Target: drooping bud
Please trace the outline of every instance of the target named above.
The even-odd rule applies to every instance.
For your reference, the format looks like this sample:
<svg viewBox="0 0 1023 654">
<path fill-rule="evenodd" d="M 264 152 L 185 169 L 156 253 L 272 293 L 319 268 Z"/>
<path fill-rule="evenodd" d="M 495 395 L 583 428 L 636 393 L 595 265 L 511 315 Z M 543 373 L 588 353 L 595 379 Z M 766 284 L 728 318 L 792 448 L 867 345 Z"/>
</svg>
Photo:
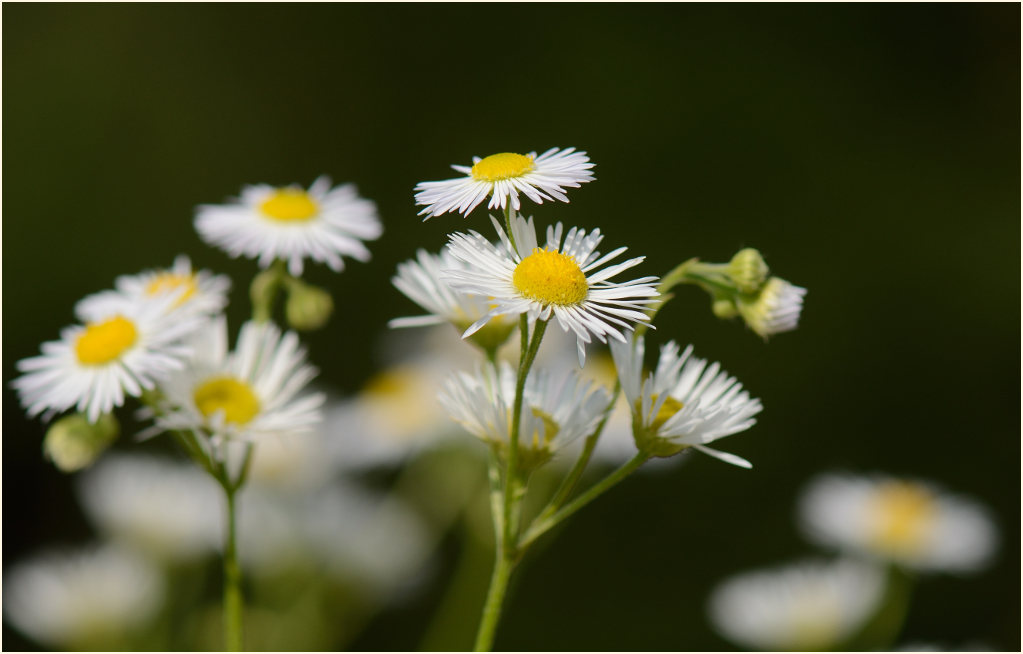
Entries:
<svg viewBox="0 0 1023 654">
<path fill-rule="evenodd" d="M 46 456 L 63 472 L 75 472 L 91 465 L 118 437 L 120 429 L 117 419 L 111 414 L 103 414 L 94 424 L 89 422 L 85 415 L 77 413 L 62 418 L 54 423 L 47 432 L 43 442 L 43 449 Z"/>
<path fill-rule="evenodd" d="M 285 308 L 286 318 L 290 326 L 298 330 L 306 331 L 319 329 L 327 323 L 333 311 L 333 301 L 329 293 L 321 288 L 303 283 L 291 283 L 288 288 L 289 293 Z"/>
<path fill-rule="evenodd" d="M 806 289 L 792 284 L 778 277 L 771 277 L 756 296 L 748 299 L 740 296 L 737 305 L 738 310 L 743 319 L 752 330 L 765 339 L 774 334 L 793 330 L 797 327 L 801 312 Z"/>
<path fill-rule="evenodd" d="M 755 248 L 744 248 L 734 255 L 727 267 L 727 274 L 742 294 L 753 294 L 760 290 L 767 279 L 769 274 L 769 268 L 760 253 Z"/>
</svg>

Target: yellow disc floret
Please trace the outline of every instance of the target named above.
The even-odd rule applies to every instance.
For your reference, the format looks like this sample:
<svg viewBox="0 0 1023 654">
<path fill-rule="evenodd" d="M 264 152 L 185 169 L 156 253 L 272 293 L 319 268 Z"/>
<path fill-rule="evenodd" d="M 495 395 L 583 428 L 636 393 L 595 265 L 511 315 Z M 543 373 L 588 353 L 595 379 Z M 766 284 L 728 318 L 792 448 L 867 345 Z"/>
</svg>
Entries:
<svg viewBox="0 0 1023 654">
<path fill-rule="evenodd" d="M 90 365 L 104 364 L 116 359 L 136 342 L 138 334 L 133 322 L 122 316 L 116 316 L 103 322 L 88 324 L 75 343 L 75 353 L 80 363 Z"/>
<path fill-rule="evenodd" d="M 894 481 L 883 484 L 877 491 L 871 507 L 874 518 L 873 538 L 878 547 L 898 553 L 912 554 L 922 548 L 929 527 L 936 511 L 935 501 L 932 493 L 927 489 L 919 485 L 901 481 Z"/>
<path fill-rule="evenodd" d="M 586 277 L 573 257 L 554 250 L 544 250 L 536 247 L 514 270 L 512 282 L 514 286 L 524 297 L 549 305 L 571 306 L 580 304 L 587 297 L 589 286 Z"/>
<path fill-rule="evenodd" d="M 659 409 L 650 426 L 651 430 L 657 431 L 672 417 L 683 409 L 683 403 L 676 399 L 669 396 L 664 401 Z M 658 399 L 658 394 L 653 394 L 651 400 L 653 405 Z"/>
<path fill-rule="evenodd" d="M 261 213 L 270 218 L 282 222 L 296 222 L 310 220 L 318 214 L 319 208 L 316 202 L 303 190 L 296 188 L 282 188 L 274 191 L 272 195 L 260 205 Z"/>
<path fill-rule="evenodd" d="M 251 387 L 243 381 L 232 377 L 216 377 L 207 380 L 195 388 L 193 396 L 196 406 L 203 416 L 208 418 L 218 411 L 223 411 L 225 421 L 238 425 L 244 425 L 251 421 L 260 411 L 260 401 Z"/>
<path fill-rule="evenodd" d="M 471 175 L 475 180 L 493 182 L 521 176 L 535 169 L 533 157 L 514 153 L 500 153 L 486 157 L 475 164 L 471 170 Z"/>
<path fill-rule="evenodd" d="M 153 279 L 146 287 L 146 294 L 153 296 L 165 293 L 181 292 L 174 306 L 179 306 L 184 303 L 194 295 L 197 290 L 197 284 L 195 280 L 195 276 L 191 274 L 183 275 L 168 271 L 157 274 Z"/>
</svg>

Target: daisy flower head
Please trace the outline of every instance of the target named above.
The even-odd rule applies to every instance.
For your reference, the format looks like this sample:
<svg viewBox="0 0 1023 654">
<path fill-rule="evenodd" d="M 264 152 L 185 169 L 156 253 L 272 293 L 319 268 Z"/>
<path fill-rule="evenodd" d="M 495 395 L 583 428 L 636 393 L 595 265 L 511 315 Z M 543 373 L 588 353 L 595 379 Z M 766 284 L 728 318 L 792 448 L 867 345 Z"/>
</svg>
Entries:
<svg viewBox="0 0 1023 654">
<path fill-rule="evenodd" d="M 521 208 L 519 196 L 520 192 L 537 204 L 555 199 L 566 202 L 565 187 L 577 188 L 583 183 L 595 180 L 590 170 L 593 166 L 585 152 L 578 152 L 573 148 L 564 149 L 551 148 L 538 157 L 534 151 L 526 155 L 505 152 L 491 155 L 484 158 L 474 157 L 472 166 L 452 165 L 453 169 L 467 176 L 447 180 L 421 182 L 415 188 L 416 205 L 427 205 L 418 214 L 427 216 L 424 220 L 454 210 L 466 216 L 490 195 L 489 209 L 510 207 L 517 211 Z"/>
<path fill-rule="evenodd" d="M 519 441 L 520 457 L 524 469 L 532 469 L 548 461 L 556 451 L 580 437 L 592 434 L 611 398 L 606 390 L 579 378 L 574 370 L 554 374 L 544 369 L 533 369 L 527 378 L 523 394 Z M 517 376 L 511 365 L 502 362 L 496 367 L 491 365 L 477 366 L 473 374 L 461 372 L 447 379 L 439 397 L 452 419 L 474 435 L 497 449 L 499 455 L 506 456 L 509 445 Z"/>
<path fill-rule="evenodd" d="M 496 220 L 492 220 L 502 241 L 497 246 L 475 231 L 450 234 L 448 247 L 453 257 L 465 263 L 466 269 L 448 271 L 444 277 L 454 289 L 487 297 L 492 308 L 465 331 L 466 338 L 496 316 L 527 314 L 530 320 L 548 320 L 553 316 L 564 331 L 576 334 L 578 359 L 581 367 L 585 360 L 585 346 L 593 336 L 606 344 L 608 336 L 621 341 L 626 340 L 620 330 L 631 330 L 635 323 L 650 320 L 644 309 L 659 296 L 655 287 L 656 277 L 644 277 L 621 283 L 607 281 L 612 277 L 641 263 L 645 257 L 638 257 L 613 265 L 605 265 L 628 249 L 623 246 L 603 256 L 595 249 L 604 237 L 598 228 L 590 232 L 573 227 L 565 234 L 561 222 L 547 229 L 545 247 L 539 248 L 533 220 L 514 215 L 511 225 L 514 244 Z"/>
<path fill-rule="evenodd" d="M 161 386 L 164 393 L 163 415 L 157 417 L 157 425 L 166 430 L 187 430 L 208 432 L 216 441 L 231 440 L 256 440 L 272 436 L 283 436 L 312 430 L 320 419 L 319 407 L 325 398 L 321 393 L 298 397 L 299 393 L 316 374 L 316 368 L 306 363 L 306 354 L 294 332 L 283 333 L 271 322 L 247 322 L 242 326 L 235 350 L 228 352 L 226 319 L 220 317 L 192 338 L 193 354 L 184 369 L 167 379 Z"/>
<path fill-rule="evenodd" d="M 757 294 L 751 297 L 740 295 L 736 301 L 736 308 L 748 326 L 756 333 L 765 339 L 774 334 L 791 331 L 797 327 L 807 289 L 796 286 L 778 277 L 770 277 Z"/>
<path fill-rule="evenodd" d="M 455 270 L 466 272 L 470 269 L 466 264 L 454 258 L 449 250 L 445 249 L 438 256 L 420 249 L 415 260 L 409 260 L 398 265 L 397 275 L 392 278 L 392 284 L 405 295 L 427 311 L 427 315 L 394 319 L 389 322 L 391 328 L 414 327 L 451 323 L 462 333 L 489 312 L 493 304 L 487 297 L 453 290 L 443 278 L 448 271 Z M 485 327 L 473 335 L 473 340 L 485 348 L 496 348 L 505 341 L 518 324 L 514 319 L 499 315 L 489 322 Z"/>
<path fill-rule="evenodd" d="M 164 579 L 157 567 L 129 549 L 107 544 L 87 546 L 76 550 L 53 549 L 36 555 L 5 570 L 3 577 L 3 614 L 10 623 L 38 642 L 57 649 L 95 651 L 124 645 L 124 636 L 146 627 L 163 605 Z"/>
<path fill-rule="evenodd" d="M 79 302 L 74 309 L 80 320 L 90 321 L 99 320 L 116 313 L 126 304 L 146 302 L 169 295 L 175 299 L 168 306 L 168 310 L 179 316 L 192 314 L 210 317 L 222 311 L 227 304 L 227 296 L 231 283 L 229 278 L 206 270 L 194 271 L 187 255 L 179 255 L 170 268 L 146 271 L 135 275 L 127 275 L 116 278 L 114 291 L 105 291 L 88 296 Z"/>
<path fill-rule="evenodd" d="M 806 534 L 818 544 L 844 549 L 919 570 L 969 572 L 980 570 L 989 563 L 997 546 L 998 537 L 994 523 L 987 510 L 972 500 L 948 493 L 929 483 L 885 476 L 859 476 L 831 473 L 815 478 L 804 491 L 799 508 L 801 526 Z"/>
<path fill-rule="evenodd" d="M 196 328 L 199 318 L 175 316 L 170 310 L 177 297 L 167 295 L 142 303 L 115 303 L 117 308 L 100 319 L 63 329 L 60 340 L 43 343 L 41 355 L 21 360 L 16 367 L 25 374 L 11 382 L 30 417 L 45 411 L 52 415 L 73 408 L 86 414 L 89 422 L 95 423 L 101 415 L 123 405 L 126 396 L 137 397 L 174 371 L 182 368 L 189 349 L 182 340 Z"/>
<path fill-rule="evenodd" d="M 633 432 L 637 447 L 656 456 L 671 456 L 689 447 L 741 467 L 750 468 L 751 464 L 743 458 L 707 447 L 707 443 L 747 429 L 755 423 L 754 416 L 763 409 L 759 399 L 751 398 L 738 381 L 727 373 L 715 362 L 708 366 L 707 361 L 691 356 L 692 345 L 680 353 L 678 345 L 672 341 L 662 347 L 658 363 L 653 373 L 643 377 L 644 338 L 639 338 L 633 343 L 611 342 L 612 355 L 618 369 L 622 387 L 633 413 Z"/>
<path fill-rule="evenodd" d="M 885 578 L 881 570 L 866 562 L 847 559 L 834 561 L 810 560 L 772 569 L 742 573 L 728 579 L 715 588 L 710 597 L 708 609 L 712 624 L 725 637 L 753 651 L 823 651 L 834 650 L 859 631 L 880 606 L 885 588 Z"/>
<path fill-rule="evenodd" d="M 256 259 L 262 268 L 266 268 L 276 259 L 287 260 L 289 272 L 296 277 L 302 275 L 304 259 L 308 258 L 324 263 L 336 273 L 344 269 L 343 255 L 365 262 L 371 256 L 363 241 L 373 240 L 383 234 L 375 203 L 358 196 L 355 186 L 348 184 L 332 187 L 330 177 L 320 176 L 306 191 L 297 185 L 278 188 L 263 184 L 244 187 L 239 198 L 223 205 L 203 205 L 198 208 L 195 223 L 196 229 L 205 241 L 228 252 L 233 257 L 243 256 Z"/>
</svg>

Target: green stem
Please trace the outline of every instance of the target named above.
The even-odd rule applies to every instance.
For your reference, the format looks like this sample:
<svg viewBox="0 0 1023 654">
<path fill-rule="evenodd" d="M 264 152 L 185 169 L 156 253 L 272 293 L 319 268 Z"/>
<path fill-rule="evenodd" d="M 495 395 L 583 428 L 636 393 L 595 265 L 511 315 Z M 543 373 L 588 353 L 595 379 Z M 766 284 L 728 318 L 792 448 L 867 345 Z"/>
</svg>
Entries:
<svg viewBox="0 0 1023 654">
<path fill-rule="evenodd" d="M 515 251 L 517 251 L 517 247 L 512 228 L 512 219 L 515 214 L 515 210 L 509 205 L 504 211 L 506 233 Z"/>
<path fill-rule="evenodd" d="M 636 456 L 607 477 L 590 488 L 571 502 L 543 521 L 537 520 L 527 531 L 519 542 L 519 548 L 524 549 L 542 535 L 615 485 L 638 468 L 650 458 L 649 454 L 639 452 Z"/>
<path fill-rule="evenodd" d="M 243 598 L 241 588 L 241 572 L 237 556 L 236 537 L 236 505 L 235 498 L 237 489 L 225 484 L 224 488 L 227 501 L 227 532 L 224 555 L 223 622 L 225 647 L 227 651 L 242 651 Z"/>
<path fill-rule="evenodd" d="M 277 259 L 267 270 L 257 274 L 250 287 L 250 294 L 253 305 L 253 321 L 258 322 L 265 322 L 272 319 L 274 307 L 278 293 L 286 278 L 290 277 L 286 270 L 284 260 Z"/>
<path fill-rule="evenodd" d="M 615 385 L 611 395 L 611 399 L 601 420 L 592 434 L 587 437 L 582 453 L 567 476 L 563 481 L 548 504 L 538 517 L 537 521 L 543 520 L 554 514 L 566 500 L 578 482 L 592 456 L 598 440 L 616 404 L 621 387 L 620 380 L 616 378 Z"/>
<path fill-rule="evenodd" d="M 507 556 L 502 546 L 498 544 L 491 580 L 478 631 L 474 648 L 477 653 L 491 650 L 505 595 L 509 578 L 514 564 L 511 558 Z"/>
</svg>

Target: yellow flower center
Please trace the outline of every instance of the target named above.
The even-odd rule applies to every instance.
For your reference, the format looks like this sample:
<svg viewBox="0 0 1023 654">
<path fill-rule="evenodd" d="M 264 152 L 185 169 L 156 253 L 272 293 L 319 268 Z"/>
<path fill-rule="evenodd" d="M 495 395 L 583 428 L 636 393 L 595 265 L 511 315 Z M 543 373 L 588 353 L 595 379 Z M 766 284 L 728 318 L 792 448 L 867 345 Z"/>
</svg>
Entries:
<svg viewBox="0 0 1023 654">
<path fill-rule="evenodd" d="M 318 214 L 319 208 L 316 202 L 303 190 L 295 188 L 282 188 L 275 190 L 273 194 L 260 205 L 260 209 L 265 216 L 281 222 L 295 222 L 308 221 Z"/>
<path fill-rule="evenodd" d="M 537 450 L 546 449 L 549 444 L 558 434 L 560 427 L 551 415 L 539 408 L 534 407 L 530 409 L 533 416 L 540 419 L 544 426 L 544 433 L 541 441 L 539 428 L 534 430 L 532 436 L 532 449 Z"/>
<path fill-rule="evenodd" d="M 878 490 L 873 500 L 872 513 L 875 517 L 873 533 L 874 542 L 880 547 L 890 551 L 912 553 L 919 550 L 924 543 L 928 527 L 931 523 L 936 512 L 936 503 L 932 493 L 925 488 L 915 484 L 899 481 L 884 483 Z"/>
<path fill-rule="evenodd" d="M 103 364 L 118 358 L 121 354 L 135 343 L 138 335 L 134 323 L 128 319 L 118 315 L 103 322 L 88 324 L 85 330 L 78 338 L 75 344 L 75 351 L 80 364 L 93 365 Z"/>
<path fill-rule="evenodd" d="M 171 293 L 183 289 L 178 299 L 175 304 L 175 307 L 179 306 L 184 303 L 194 295 L 197 290 L 197 285 L 195 280 L 195 276 L 191 274 L 185 275 L 177 274 L 169 271 L 158 274 L 146 287 L 146 293 L 151 296 L 158 295 L 164 293 Z"/>
<path fill-rule="evenodd" d="M 670 418 L 683 409 L 683 403 L 670 396 L 665 399 L 654 418 L 650 426 L 650 430 L 655 432 L 661 428 Z M 651 404 L 656 404 L 659 398 L 659 394 L 653 394 L 651 400 Z M 641 398 L 636 400 L 636 412 L 640 413 Z"/>
<path fill-rule="evenodd" d="M 543 250 L 536 247 L 531 254 L 518 264 L 513 273 L 513 285 L 523 296 L 549 305 L 553 304 L 565 306 L 578 305 L 587 297 L 589 286 L 585 276 L 573 257 L 554 250 Z"/>
<path fill-rule="evenodd" d="M 261 407 L 257 396 L 251 387 L 246 383 L 233 377 L 218 377 L 207 380 L 195 389 L 193 396 L 196 405 L 203 416 L 208 418 L 218 411 L 224 411 L 224 421 L 238 425 L 244 425 L 251 421 L 259 412 Z"/>
<path fill-rule="evenodd" d="M 533 157 L 514 153 L 499 153 L 487 157 L 476 163 L 471 170 L 471 174 L 474 179 L 480 181 L 494 182 L 502 180 L 521 176 L 535 169 Z"/>
</svg>

